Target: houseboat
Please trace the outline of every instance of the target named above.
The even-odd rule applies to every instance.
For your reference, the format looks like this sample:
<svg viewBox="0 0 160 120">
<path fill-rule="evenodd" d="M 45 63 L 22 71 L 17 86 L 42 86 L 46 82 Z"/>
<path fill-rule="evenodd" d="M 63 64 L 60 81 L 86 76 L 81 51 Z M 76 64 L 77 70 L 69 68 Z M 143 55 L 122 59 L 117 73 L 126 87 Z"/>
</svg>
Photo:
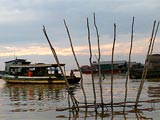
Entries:
<svg viewBox="0 0 160 120">
<path fill-rule="evenodd" d="M 5 73 L 2 77 L 6 82 L 7 83 L 36 83 L 59 84 L 64 84 L 66 83 L 64 77 L 64 75 L 60 72 L 58 68 L 58 64 L 47 64 L 41 63 L 31 64 L 31 62 L 27 62 L 26 60 L 22 59 L 18 59 L 14 60 L 5 62 Z M 69 76 L 65 75 L 69 84 L 75 84 L 80 82 L 80 77 L 76 77 L 75 75 L 71 75 Z M 63 69 L 63 73 L 66 74 L 65 71 L 65 64 L 60 64 L 60 65 Z"/>
<path fill-rule="evenodd" d="M 100 64 L 100 68 L 102 73 L 109 73 L 109 75 L 112 71 L 112 62 L 110 61 L 100 61 L 100 63 L 96 62 L 95 60 L 92 64 L 92 67 L 90 68 L 92 68 L 94 73 L 98 72 L 99 70 L 99 64 Z M 119 73 L 125 73 L 127 70 L 127 61 L 113 61 L 113 73 L 116 73 L 114 74 Z"/>
<path fill-rule="evenodd" d="M 146 78 L 149 79 L 160 78 L 160 54 L 150 54 L 152 55 L 148 55 L 146 64 L 147 66 L 147 71 Z M 144 65 L 140 63 L 139 64 L 132 66 L 130 70 L 130 78 L 133 79 L 141 79 L 142 77 L 143 72 L 144 68 Z"/>
</svg>

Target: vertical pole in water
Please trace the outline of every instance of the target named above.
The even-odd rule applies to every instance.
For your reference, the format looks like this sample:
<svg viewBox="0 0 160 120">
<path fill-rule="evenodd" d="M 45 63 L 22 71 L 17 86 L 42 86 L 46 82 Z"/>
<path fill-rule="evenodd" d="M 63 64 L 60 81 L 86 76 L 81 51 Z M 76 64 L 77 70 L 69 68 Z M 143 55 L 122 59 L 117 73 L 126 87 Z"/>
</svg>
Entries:
<svg viewBox="0 0 160 120">
<path fill-rule="evenodd" d="M 65 21 L 64 19 L 64 24 L 67 31 L 67 33 L 69 38 L 70 44 L 72 51 L 73 54 L 78 68 L 80 72 L 81 80 L 81 85 L 84 96 L 84 100 L 86 108 L 87 111 L 87 100 L 85 91 L 83 85 L 83 78 L 82 73 L 80 69 L 80 66 L 76 57 L 72 43 L 71 37 L 69 31 L 69 30 Z"/>
<path fill-rule="evenodd" d="M 128 78 L 130 74 L 130 68 L 131 54 L 132 50 L 133 38 L 133 34 L 134 20 L 134 16 L 132 22 L 132 29 L 131 36 L 131 40 L 130 44 L 131 42 L 130 47 L 129 58 L 128 62 L 128 66 L 126 67 L 128 67 L 126 77 L 125 88 L 125 92 L 124 105 L 123 111 L 125 111 L 126 102 L 127 98 L 128 90 Z"/>
<path fill-rule="evenodd" d="M 90 32 L 89 21 L 87 17 L 87 25 L 88 37 L 88 41 L 90 54 L 90 58 L 89 58 L 91 70 L 92 84 L 93 90 L 94 98 L 95 112 L 96 110 L 96 95 L 95 86 L 93 74 L 92 61 L 92 52 L 91 45 L 90 36 Z"/>
<path fill-rule="evenodd" d="M 157 26 L 155 33 L 153 37 L 153 43 L 151 49 L 151 54 L 153 51 L 153 49 L 156 36 L 158 31 L 159 26 L 159 22 L 160 22 L 159 20 Z"/>
<path fill-rule="evenodd" d="M 153 54 L 152 53 L 153 48 L 152 48 L 154 45 L 154 43 L 156 35 L 157 32 L 154 34 L 156 21 L 154 21 L 152 32 L 149 45 L 147 54 L 144 67 L 141 81 L 137 95 L 136 100 L 135 107 L 136 109 L 139 101 L 140 96 L 143 86 L 147 73 L 147 71 L 150 59 L 149 55 Z M 159 24 L 158 22 L 157 29 L 156 31 L 158 30 Z M 148 61 L 148 65 L 147 63 Z"/>
<path fill-rule="evenodd" d="M 97 29 L 96 21 L 95 12 L 94 14 L 94 24 L 96 31 L 97 36 L 98 48 L 98 55 L 99 53 L 98 59 L 98 63 L 99 69 L 98 67 L 99 74 L 99 78 L 100 92 L 101 99 L 102 113 L 104 111 L 103 100 L 103 95 L 102 84 L 101 71 L 100 60 L 101 56 L 100 49 L 100 45 L 99 40 L 100 42 L 99 38 L 98 27 Z"/>
<path fill-rule="evenodd" d="M 113 116 L 113 65 L 114 51 L 116 38 L 116 25 L 114 22 L 114 37 L 112 50 L 112 54 L 111 63 L 112 63 L 111 66 L 111 104 L 112 114 Z"/>
<path fill-rule="evenodd" d="M 66 76 L 65 76 L 61 66 L 58 58 L 55 50 L 52 46 L 46 31 L 45 26 L 43 26 L 43 31 L 46 38 L 49 44 L 51 50 L 57 63 L 60 70 L 64 78 L 68 92 L 68 93 L 70 96 L 75 110 L 76 107 L 78 109 L 76 111 L 80 110 L 78 108 L 77 100 L 76 99 L 72 94 L 70 90 L 68 81 L 67 80 Z"/>
</svg>

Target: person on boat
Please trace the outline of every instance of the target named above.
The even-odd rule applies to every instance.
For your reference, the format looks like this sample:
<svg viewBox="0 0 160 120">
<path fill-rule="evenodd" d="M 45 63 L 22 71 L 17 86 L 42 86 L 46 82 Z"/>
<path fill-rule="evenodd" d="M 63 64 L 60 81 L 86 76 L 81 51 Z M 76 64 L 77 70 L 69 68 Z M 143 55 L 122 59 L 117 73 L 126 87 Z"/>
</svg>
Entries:
<svg viewBox="0 0 160 120">
<path fill-rule="evenodd" d="M 70 76 L 75 76 L 74 71 L 73 73 L 73 69 L 72 71 L 71 69 Z"/>
<path fill-rule="evenodd" d="M 33 74 L 33 73 L 30 69 L 28 72 L 28 76 L 32 76 Z"/>
</svg>

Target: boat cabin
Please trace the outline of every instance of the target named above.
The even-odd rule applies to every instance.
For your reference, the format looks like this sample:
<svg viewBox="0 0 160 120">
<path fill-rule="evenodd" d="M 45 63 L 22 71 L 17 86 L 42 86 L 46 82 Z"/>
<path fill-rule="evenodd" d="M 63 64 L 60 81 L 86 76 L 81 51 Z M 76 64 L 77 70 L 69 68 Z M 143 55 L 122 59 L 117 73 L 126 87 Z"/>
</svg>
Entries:
<svg viewBox="0 0 160 120">
<path fill-rule="evenodd" d="M 37 64 L 21 65 L 11 65 L 9 68 L 9 73 L 10 75 L 23 76 L 48 76 L 52 74 L 52 75 L 54 74 L 55 76 L 62 75 L 59 73 L 58 66 L 57 64 L 49 64 L 39 63 L 41 64 Z M 66 64 L 62 64 L 60 65 L 64 67 L 65 65 Z"/>
<path fill-rule="evenodd" d="M 10 72 L 10 66 L 13 65 L 28 65 L 32 62 L 29 62 L 24 59 L 17 59 L 16 57 L 16 59 L 5 62 L 5 72 L 6 74 L 10 74 L 11 70 Z"/>
<path fill-rule="evenodd" d="M 16 60 L 5 62 L 6 64 L 6 72 L 2 77 L 6 82 L 7 83 L 24 83 L 31 84 L 35 83 L 35 84 L 39 83 L 44 84 L 65 84 L 67 79 L 69 84 L 77 84 L 82 79 L 79 77 L 73 76 L 73 72 L 71 76 L 66 76 L 65 68 L 65 64 L 49 64 L 41 63 L 31 64 L 30 62 L 26 62 L 26 60 L 18 60 L 18 59 Z M 59 66 L 61 66 L 62 70 L 63 71 L 59 71 Z"/>
<path fill-rule="evenodd" d="M 58 66 L 58 64 L 47 64 L 41 63 L 31 64 L 31 62 L 26 62 L 26 60 L 22 59 L 18 59 L 14 60 L 11 61 L 5 62 L 6 63 L 5 70 L 6 74 L 10 75 L 19 76 L 48 76 L 52 74 L 52 75 L 54 74 L 56 76 L 61 75 L 61 73 L 59 73 Z M 65 72 L 65 64 L 60 64 L 60 66 L 62 66 Z"/>
</svg>

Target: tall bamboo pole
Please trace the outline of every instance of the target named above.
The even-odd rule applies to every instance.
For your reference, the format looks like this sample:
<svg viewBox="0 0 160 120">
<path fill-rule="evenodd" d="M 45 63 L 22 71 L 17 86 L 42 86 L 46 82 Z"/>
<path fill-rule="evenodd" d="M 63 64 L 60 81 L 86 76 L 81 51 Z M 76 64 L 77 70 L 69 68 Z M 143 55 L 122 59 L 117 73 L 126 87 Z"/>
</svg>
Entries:
<svg viewBox="0 0 160 120">
<path fill-rule="evenodd" d="M 64 78 L 65 82 L 68 92 L 68 93 L 70 96 L 74 107 L 75 105 L 77 109 L 78 108 L 77 100 L 76 99 L 72 94 L 70 90 L 68 81 L 65 75 L 64 74 L 63 70 L 61 66 L 58 58 L 56 52 L 51 43 L 48 36 L 44 25 L 43 27 L 43 31 L 46 38 L 49 44 L 51 50 L 57 63 L 60 70 Z M 79 110 L 75 110 L 77 111 Z"/>
<path fill-rule="evenodd" d="M 80 72 L 81 80 L 81 87 L 83 92 L 85 105 L 86 105 L 86 110 L 87 108 L 87 100 L 86 95 L 83 84 L 83 78 L 82 73 L 80 69 L 80 66 L 77 59 L 73 46 L 72 41 L 69 30 L 65 21 L 64 19 L 64 24 L 67 31 L 68 36 L 70 44 L 72 51 L 72 52 L 74 56 L 74 58 L 76 62 L 78 68 Z"/>
<path fill-rule="evenodd" d="M 146 63 L 144 70 L 144 74 L 142 75 L 142 79 L 145 79 L 147 75 L 148 67 L 150 64 L 150 57 L 149 57 L 152 53 L 153 48 L 152 48 L 154 45 L 155 39 L 154 38 L 155 34 L 155 30 L 156 20 L 155 22 L 153 30 L 153 33 L 151 38 L 149 47 L 147 57 L 146 55 L 146 59 L 145 63 L 146 61 L 145 65 Z M 144 80 L 141 87 L 143 88 L 143 85 L 145 80 Z"/>
<path fill-rule="evenodd" d="M 143 86 L 147 73 L 148 66 L 147 61 L 149 64 L 149 59 L 150 59 L 149 55 L 150 55 L 152 51 L 151 52 L 151 48 L 153 45 L 151 44 L 154 44 L 153 39 L 155 28 L 156 21 L 154 21 L 152 32 L 149 44 L 148 50 L 145 61 L 144 69 L 143 70 L 141 82 L 139 87 L 136 99 L 135 108 L 137 108 L 138 103 L 142 90 Z"/>
<path fill-rule="evenodd" d="M 99 37 L 98 28 L 96 24 L 96 17 L 94 12 L 94 24 L 96 31 L 97 36 L 98 50 L 98 64 L 99 70 L 98 68 L 99 76 L 99 81 L 100 91 L 101 103 L 102 109 L 102 113 L 104 111 L 103 100 L 103 93 L 102 84 L 101 71 L 100 60 L 101 56 L 100 49 L 100 41 Z"/>
<path fill-rule="evenodd" d="M 128 90 L 128 78 L 130 74 L 130 68 L 131 54 L 132 50 L 133 38 L 133 32 L 134 22 L 134 18 L 133 16 L 132 23 L 132 28 L 131 37 L 130 48 L 128 62 L 128 66 L 126 67 L 128 67 L 126 76 L 125 89 L 125 94 L 124 103 L 124 107 L 123 111 L 125 111 L 126 102 L 127 98 Z"/>
<path fill-rule="evenodd" d="M 115 47 L 116 35 L 116 25 L 114 22 L 114 38 L 113 43 L 112 52 L 111 65 L 111 104 L 112 114 L 113 112 L 113 103 L 114 105 L 113 100 L 113 66 L 114 52 Z"/>
<path fill-rule="evenodd" d="M 89 21 L 87 17 L 87 25 L 88 37 L 88 41 L 90 54 L 89 60 L 90 62 L 91 71 L 92 83 L 93 90 L 94 100 L 95 107 L 96 107 L 96 95 L 95 86 L 93 74 L 92 61 L 92 50 L 91 46 L 90 33 Z M 97 109 L 95 109 L 95 110 L 96 110 Z"/>
<path fill-rule="evenodd" d="M 153 42 L 156 42 L 155 41 L 155 39 L 158 31 L 159 25 L 159 20 L 158 22 L 155 33 L 153 37 Z M 153 43 L 151 48 L 151 54 L 153 51 L 154 43 Z"/>
</svg>

